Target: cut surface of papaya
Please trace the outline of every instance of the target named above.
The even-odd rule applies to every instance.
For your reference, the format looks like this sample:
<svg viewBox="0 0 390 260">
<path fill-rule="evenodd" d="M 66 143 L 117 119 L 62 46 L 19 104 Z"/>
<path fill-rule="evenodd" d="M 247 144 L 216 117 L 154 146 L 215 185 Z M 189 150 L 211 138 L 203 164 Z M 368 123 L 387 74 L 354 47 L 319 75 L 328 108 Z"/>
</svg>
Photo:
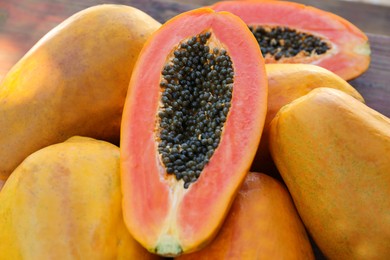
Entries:
<svg viewBox="0 0 390 260">
<path fill-rule="evenodd" d="M 263 173 L 249 173 L 237 196 L 221 229 L 217 236 L 210 244 L 200 251 L 178 257 L 177 260 L 218 259 L 230 260 L 243 259 L 294 259 L 298 260 L 303 259 L 314 259 L 313 251 L 304 226 L 298 214 L 291 198 L 285 186 L 275 179 Z"/>
<path fill-rule="evenodd" d="M 266 112 L 267 84 L 263 59 L 257 43 L 253 35 L 247 27 L 238 17 L 226 12 L 216 12 L 208 8 L 200 8 L 177 16 L 166 23 L 147 41 L 136 64 L 131 80 L 123 114 L 121 134 L 121 162 L 124 199 L 123 203 L 125 223 L 133 236 L 147 249 L 157 254 L 173 256 L 193 251 L 202 247 L 212 239 L 221 225 L 234 198 L 249 169 L 259 142 Z"/>
<path fill-rule="evenodd" d="M 218 11 L 228 11 L 240 17 L 249 27 L 258 41 L 265 59 L 265 63 L 309 63 L 321 66 L 337 74 L 345 80 L 349 80 L 355 78 L 367 70 L 370 62 L 370 48 L 367 37 L 361 30 L 345 19 L 332 13 L 313 7 L 297 3 L 284 1 L 224 1 L 214 4 L 211 8 Z"/>
</svg>

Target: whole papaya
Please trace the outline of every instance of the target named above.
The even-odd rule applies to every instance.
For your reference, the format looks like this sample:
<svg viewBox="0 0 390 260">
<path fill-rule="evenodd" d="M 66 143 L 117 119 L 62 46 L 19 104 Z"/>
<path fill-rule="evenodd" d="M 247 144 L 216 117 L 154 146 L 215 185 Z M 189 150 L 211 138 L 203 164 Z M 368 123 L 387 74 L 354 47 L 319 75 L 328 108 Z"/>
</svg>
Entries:
<svg viewBox="0 0 390 260">
<path fill-rule="evenodd" d="M 98 5 L 84 10 L 73 15 L 46 34 L 27 54 L 13 66 L 0 83 L 0 179 L 5 180 L 23 159 L 40 148 L 63 141 L 74 135 L 87 136 L 115 143 L 119 142 L 121 115 L 133 66 L 144 43 L 150 34 L 161 25 L 148 15 L 137 9 L 128 6 L 116 5 Z"/>
<path fill-rule="evenodd" d="M 306 231 L 289 194 L 285 186 L 275 179 L 263 173 L 249 173 L 236 197 L 225 221 L 221 229 L 216 237 L 210 244 L 200 251 L 178 257 L 177 260 L 195 260 L 199 259 L 206 260 L 266 259 L 291 259 L 304 260 L 314 259 L 314 255 Z"/>
<path fill-rule="evenodd" d="M 387 259 L 390 255 L 390 159 L 390 119 L 372 109 L 356 99 L 339 90 L 327 88 L 318 88 L 282 108 L 271 123 L 270 136 L 271 154 L 291 194 L 302 220 L 318 246 L 328 259 Z"/>
<path fill-rule="evenodd" d="M 280 176 L 272 160 L 269 150 L 269 125 L 271 121 L 283 106 L 304 95 L 316 88 L 327 87 L 341 90 L 364 103 L 364 100 L 357 90 L 346 81 L 334 73 L 324 68 L 310 64 L 266 64 L 266 69 L 268 81 L 268 96 L 267 113 L 265 121 L 264 128 L 260 143 L 254 160 L 251 167 L 252 171 L 264 172 L 280 179 Z"/>
<path fill-rule="evenodd" d="M 122 199 L 119 168 L 119 148 L 112 144 L 106 142 L 84 137 L 73 137 L 65 142 L 46 147 L 32 154 L 21 163 L 7 181 L 0 194 L 0 259 L 153 259 L 158 258 L 149 253 L 130 236 L 124 224 L 121 205 Z"/>
</svg>

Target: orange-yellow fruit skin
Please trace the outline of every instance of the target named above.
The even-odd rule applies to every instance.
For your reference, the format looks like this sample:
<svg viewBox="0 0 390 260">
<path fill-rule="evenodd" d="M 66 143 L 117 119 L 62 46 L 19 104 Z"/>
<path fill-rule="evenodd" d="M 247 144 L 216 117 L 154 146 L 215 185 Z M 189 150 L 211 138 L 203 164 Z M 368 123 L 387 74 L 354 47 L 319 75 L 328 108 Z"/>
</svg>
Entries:
<svg viewBox="0 0 390 260">
<path fill-rule="evenodd" d="M 149 259 L 157 259 L 157 256 L 152 255 L 131 237 L 124 224 L 121 205 L 122 197 L 120 184 L 119 161 L 119 148 L 109 143 L 90 138 L 76 136 L 69 139 L 65 142 L 46 147 L 34 153 L 25 159 L 9 178 L 0 194 L 0 259 Z"/>
<path fill-rule="evenodd" d="M 210 259 L 217 260 L 222 259 L 226 260 L 245 259 L 314 259 L 313 251 L 304 227 L 287 190 L 280 182 L 269 176 L 261 173 L 249 173 L 235 200 L 223 225 L 217 236 L 210 244 L 200 251 L 176 258 L 182 260 Z"/>
<path fill-rule="evenodd" d="M 291 194 L 298 211 L 307 229 L 325 256 L 330 259 L 387 259 L 390 254 L 390 168 L 390 119 L 370 108 L 361 102 L 339 90 L 327 88 L 318 88 L 282 108 L 271 123 L 270 138 L 271 154 Z"/>
<path fill-rule="evenodd" d="M 337 89 L 341 90 L 362 102 L 364 102 L 363 98 L 354 87 L 337 75 L 328 70 L 318 66 L 309 64 L 266 64 L 266 69 L 268 81 L 268 99 L 267 112 L 263 132 L 256 156 L 252 164 L 251 169 L 253 171 L 265 172 L 279 178 L 279 174 L 272 160 L 269 150 L 269 125 L 271 121 L 282 107 L 287 104 L 300 97 L 305 95 L 315 88 L 325 87 Z"/>
<path fill-rule="evenodd" d="M 115 143 L 119 142 L 121 116 L 133 66 L 144 43 L 150 34 L 159 28 L 160 24 L 142 11 L 128 6 L 114 5 L 99 5 L 84 10 L 70 17 L 48 33 L 19 61 L 9 71 L 0 84 L 0 179 L 5 180 L 10 174 L 27 156 L 41 148 L 55 143 L 62 142 L 74 135 L 87 136 Z"/>
</svg>

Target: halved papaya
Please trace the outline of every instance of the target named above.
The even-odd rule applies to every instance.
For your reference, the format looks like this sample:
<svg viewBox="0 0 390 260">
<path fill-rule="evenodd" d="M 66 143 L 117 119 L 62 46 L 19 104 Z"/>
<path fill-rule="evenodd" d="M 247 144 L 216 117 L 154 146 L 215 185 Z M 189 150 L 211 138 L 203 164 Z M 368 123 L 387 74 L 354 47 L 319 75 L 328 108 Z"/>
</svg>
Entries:
<svg viewBox="0 0 390 260">
<path fill-rule="evenodd" d="M 146 43 L 135 66 L 124 108 L 121 133 L 121 151 L 122 185 L 124 196 L 123 206 L 125 222 L 133 237 L 150 251 L 162 255 L 174 256 L 197 250 L 213 238 L 221 225 L 236 194 L 248 171 L 255 154 L 260 138 L 266 114 L 267 82 L 263 59 L 257 42 L 247 26 L 236 16 L 226 12 L 216 12 L 208 8 L 201 8 L 181 14 L 164 24 Z"/>
<path fill-rule="evenodd" d="M 357 27 L 343 18 L 332 13 L 316 8 L 297 3 L 284 1 L 224 1 L 214 4 L 211 8 L 217 11 L 228 11 L 238 16 L 248 25 L 260 44 L 266 63 L 309 63 L 321 66 L 337 74 L 346 80 L 353 79 L 367 70 L 370 62 L 370 48 L 367 36 Z"/>
</svg>

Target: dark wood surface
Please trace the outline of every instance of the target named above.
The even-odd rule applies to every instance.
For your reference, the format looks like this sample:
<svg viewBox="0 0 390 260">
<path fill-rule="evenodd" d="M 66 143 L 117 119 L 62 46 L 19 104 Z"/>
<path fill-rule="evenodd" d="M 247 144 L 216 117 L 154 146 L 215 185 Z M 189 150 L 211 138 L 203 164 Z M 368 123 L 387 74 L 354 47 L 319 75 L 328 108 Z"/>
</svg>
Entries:
<svg viewBox="0 0 390 260">
<path fill-rule="evenodd" d="M 144 11 L 162 23 L 179 13 L 202 6 L 209 5 L 216 1 L 210 0 L 106 0 L 87 0 L 83 1 L 63 0 L 0 0 L 0 79 L 42 36 L 65 19 L 78 11 L 97 4 L 110 3 L 131 5 Z M 352 22 L 369 35 L 372 52 L 372 60 L 369 70 L 358 78 L 350 82 L 363 96 L 369 106 L 390 117 L 390 13 L 390 7 L 332 0 L 296 0 L 298 2 L 314 6 L 337 14 Z"/>
<path fill-rule="evenodd" d="M 390 36 L 390 6 L 385 6 L 375 5 L 363 3 L 351 2 L 332 0 L 297 0 L 297 2 L 317 7 L 323 10 L 329 11 L 338 15 L 348 20 L 367 33 L 382 35 L 386 35 Z"/>
<path fill-rule="evenodd" d="M 349 82 L 358 90 L 365 99 L 367 105 L 387 116 L 390 117 L 390 37 L 381 35 L 368 34 L 371 45 L 371 49 L 372 53 L 371 58 L 371 63 L 368 71 L 359 77 Z"/>
</svg>

